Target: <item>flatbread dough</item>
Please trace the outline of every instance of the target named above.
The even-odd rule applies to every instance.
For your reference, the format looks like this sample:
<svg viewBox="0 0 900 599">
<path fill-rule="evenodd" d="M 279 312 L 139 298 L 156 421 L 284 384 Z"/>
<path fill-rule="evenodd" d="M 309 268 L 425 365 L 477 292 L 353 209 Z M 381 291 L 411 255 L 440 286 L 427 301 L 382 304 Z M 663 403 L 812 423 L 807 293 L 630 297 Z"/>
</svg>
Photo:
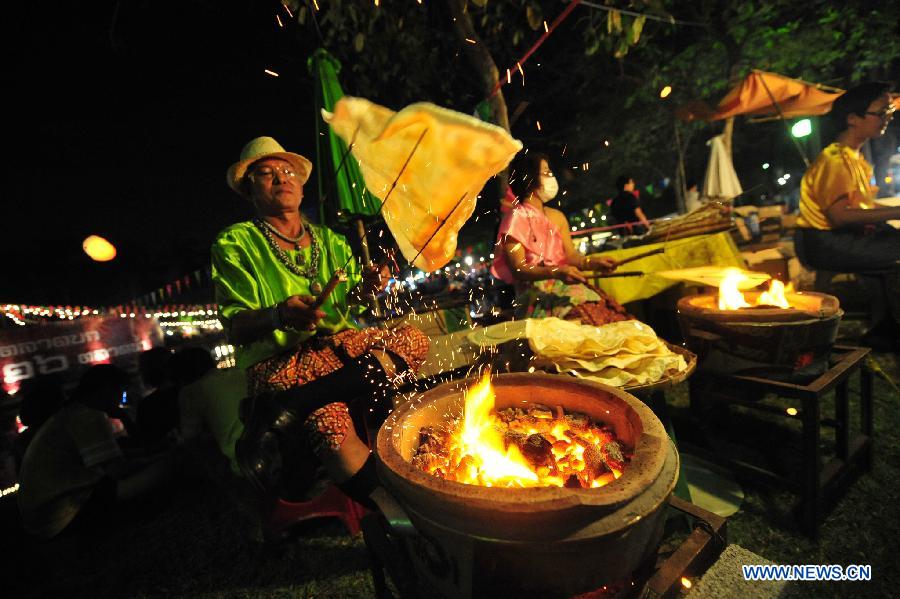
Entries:
<svg viewBox="0 0 900 599">
<path fill-rule="evenodd" d="M 352 153 L 357 160 L 369 191 L 384 201 L 382 215 L 405 258 L 424 271 L 432 271 L 442 267 L 455 256 L 458 231 L 473 213 L 478 195 L 488 180 L 506 167 L 523 145 L 503 129 L 472 117 L 427 103 L 416 103 L 396 112 L 361 98 L 346 96 L 337 101 L 333 114 L 323 110 L 323 118 L 348 145 L 353 140 Z M 392 192 L 391 187 L 401 170 L 402 174 Z M 423 132 L 426 131 L 417 149 L 412 151 Z M 439 227 L 438 234 L 428 241 Z M 402 170 L 408 158 L 410 163 Z"/>
</svg>

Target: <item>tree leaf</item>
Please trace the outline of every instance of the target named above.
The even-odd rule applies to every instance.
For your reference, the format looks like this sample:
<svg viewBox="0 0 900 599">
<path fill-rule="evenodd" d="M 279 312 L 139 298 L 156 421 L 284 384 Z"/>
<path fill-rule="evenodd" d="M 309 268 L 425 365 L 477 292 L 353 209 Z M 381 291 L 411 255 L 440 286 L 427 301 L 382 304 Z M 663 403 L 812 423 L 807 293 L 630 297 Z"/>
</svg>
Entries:
<svg viewBox="0 0 900 599">
<path fill-rule="evenodd" d="M 488 0 L 471 0 L 473 4 L 474 4 L 479 7 L 483 7 L 482 8 L 486 6 Z"/>
<path fill-rule="evenodd" d="M 616 10 L 612 10 L 607 13 L 607 29 L 608 33 L 612 34 L 621 32 L 622 28 L 621 17 L 620 11 Z"/>
<path fill-rule="evenodd" d="M 600 37 L 594 27 L 588 26 L 584 31 L 582 35 L 584 44 L 584 49 L 585 55 L 590 56 L 595 55 L 600 48 L 601 42 Z"/>
<path fill-rule="evenodd" d="M 537 30 L 542 27 L 543 19 L 541 10 L 539 5 L 529 4 L 526 8 L 526 18 L 532 30 Z"/>
<path fill-rule="evenodd" d="M 354 49 L 358 52 L 362 52 L 365 44 L 365 36 L 362 32 L 358 32 L 354 38 Z"/>
<path fill-rule="evenodd" d="M 646 21 L 646 16 L 642 15 L 634 19 L 630 31 L 630 41 L 631 45 L 636 45 L 640 39 L 643 27 Z"/>
</svg>

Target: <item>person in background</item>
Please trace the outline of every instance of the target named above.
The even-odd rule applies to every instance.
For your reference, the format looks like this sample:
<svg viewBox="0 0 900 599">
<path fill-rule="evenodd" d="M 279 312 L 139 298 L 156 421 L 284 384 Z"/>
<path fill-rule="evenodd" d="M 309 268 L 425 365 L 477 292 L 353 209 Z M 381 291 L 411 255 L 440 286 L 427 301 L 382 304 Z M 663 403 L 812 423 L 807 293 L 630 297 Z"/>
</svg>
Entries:
<svg viewBox="0 0 900 599">
<path fill-rule="evenodd" d="M 139 356 L 139 370 L 142 382 L 151 391 L 140 400 L 137 406 L 136 422 L 140 443 L 149 446 L 159 443 L 177 424 L 177 391 L 172 374 L 173 353 L 167 348 L 158 347 L 142 352 Z"/>
<path fill-rule="evenodd" d="M 545 205 L 556 197 L 558 184 L 550 168 L 548 156 L 535 152 L 529 152 L 516 159 L 511 174 L 510 185 L 517 194 L 518 202 L 504 217 L 499 228 L 491 274 L 507 283 L 514 284 L 517 292 L 518 317 L 537 317 L 554 316 L 596 325 L 631 318 L 621 305 L 605 294 L 600 294 L 587 286 L 587 278 L 581 270 L 612 272 L 617 263 L 609 257 L 586 257 L 575 248 L 570 237 L 568 221 L 563 213 Z"/>
<path fill-rule="evenodd" d="M 686 186 L 685 205 L 688 213 L 692 212 L 702 206 L 697 182 L 693 179 L 688 179 Z"/>
<path fill-rule="evenodd" d="M 171 369 L 174 385 L 179 390 L 185 386 L 194 383 L 208 372 L 216 367 L 215 361 L 212 357 L 209 350 L 203 347 L 195 346 L 189 346 L 181 349 L 174 354 L 171 364 Z"/>
<path fill-rule="evenodd" d="M 356 433 L 353 418 L 391 407 L 397 379 L 413 374 L 426 357 L 429 339 L 410 325 L 393 329 L 361 328 L 354 318 L 365 310 L 365 298 L 384 290 L 390 274 L 371 265 L 361 269 L 344 237 L 324 226 L 310 224 L 300 212 L 304 186 L 313 167 L 307 158 L 285 150 L 270 136 L 250 140 L 226 175 L 228 185 L 247 200 L 255 214 L 253 219 L 231 225 L 218 234 L 211 249 L 212 272 L 220 318 L 231 343 L 236 346 L 237 367 L 246 370 L 250 399 L 245 406 L 244 431 L 234 450 L 242 473 L 263 493 L 279 488 L 284 459 L 297 439 L 312 449 L 335 483 L 351 497 L 364 504 L 378 485 L 373 455 Z M 327 299 L 317 299 L 340 268 L 345 275 Z"/>
<path fill-rule="evenodd" d="M 129 382 L 129 377 L 116 366 L 105 364 L 92 367 L 84 373 L 71 397 L 40 429 L 25 453 L 20 474 L 20 488 L 17 498 L 24 529 L 29 534 L 40 539 L 50 539 L 68 529 L 72 530 L 98 522 L 109 522 L 112 510 L 120 503 L 134 500 L 166 485 L 170 478 L 172 467 L 166 455 L 149 458 L 126 459 L 115 438 L 109 417 L 119 417 L 122 394 Z"/>
<path fill-rule="evenodd" d="M 198 379 L 181 387 L 178 394 L 179 406 L 179 433 L 186 446 L 190 447 L 192 442 L 211 437 L 235 474 L 241 473 L 235 454 L 236 445 L 244 430 L 244 425 L 240 418 L 240 403 L 246 395 L 247 381 L 245 370 L 238 368 L 230 368 L 224 369 L 212 368 Z"/>
<path fill-rule="evenodd" d="M 28 427 L 16 436 L 13 446 L 17 473 L 20 472 L 26 450 L 40 429 L 58 410 L 64 402 L 63 383 L 61 376 L 51 374 L 23 381 L 17 394 L 21 399 L 19 414 L 19 420 L 23 426 Z"/>
<path fill-rule="evenodd" d="M 621 175 L 616 180 L 617 195 L 611 200 L 611 212 L 617 224 L 627 225 L 619 230 L 622 234 L 641 235 L 649 230 L 650 224 L 641 207 L 638 191 L 634 178 L 629 175 Z"/>
<path fill-rule="evenodd" d="M 872 308 L 872 327 L 863 338 L 863 343 L 879 349 L 900 349 L 900 327 L 891 312 L 891 305 L 897 312 L 900 301 L 897 271 L 900 254 L 900 231 L 887 224 L 887 220 L 900 219 L 900 207 L 881 206 L 876 200 L 878 189 L 871 184 L 873 169 L 860 152 L 863 144 L 884 134 L 897 107 L 887 83 L 869 82 L 848 90 L 835 101 L 829 114 L 830 120 L 839 132 L 835 140 L 821 152 L 802 178 L 800 196 L 800 213 L 795 234 L 795 243 L 798 255 L 804 263 L 818 270 L 867 274 L 876 271 L 891 271 L 888 276 L 864 276 L 869 289 Z"/>
</svg>

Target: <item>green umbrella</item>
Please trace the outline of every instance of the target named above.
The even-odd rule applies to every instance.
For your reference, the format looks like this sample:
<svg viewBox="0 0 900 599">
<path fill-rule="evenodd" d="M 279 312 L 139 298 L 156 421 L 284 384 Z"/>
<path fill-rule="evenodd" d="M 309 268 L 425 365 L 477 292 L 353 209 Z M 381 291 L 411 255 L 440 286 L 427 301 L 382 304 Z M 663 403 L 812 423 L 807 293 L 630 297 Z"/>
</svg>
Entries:
<svg viewBox="0 0 900 599">
<path fill-rule="evenodd" d="M 362 231 L 362 218 L 378 215 L 380 208 L 380 200 L 368 191 L 356 160 L 348 151 L 347 144 L 322 121 L 321 110 L 333 111 L 335 104 L 344 94 L 338 79 L 341 63 L 324 49 L 319 49 L 308 59 L 308 68 L 316 83 L 316 112 L 315 116 L 317 147 L 317 177 L 319 197 L 331 202 L 337 217 L 343 220 L 357 217 L 357 227 Z M 320 205 L 320 219 L 326 223 L 326 207 L 323 201 Z"/>
</svg>

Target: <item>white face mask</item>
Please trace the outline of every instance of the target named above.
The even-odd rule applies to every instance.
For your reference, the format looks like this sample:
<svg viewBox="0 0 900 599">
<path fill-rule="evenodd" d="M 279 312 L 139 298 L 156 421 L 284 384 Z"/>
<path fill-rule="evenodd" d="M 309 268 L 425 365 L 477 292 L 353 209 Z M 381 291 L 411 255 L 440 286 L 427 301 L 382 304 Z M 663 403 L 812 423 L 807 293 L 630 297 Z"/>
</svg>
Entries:
<svg viewBox="0 0 900 599">
<path fill-rule="evenodd" d="M 541 187 L 537 193 L 542 202 L 547 203 L 555 198 L 559 190 L 557 179 L 553 176 L 543 177 Z"/>
</svg>

